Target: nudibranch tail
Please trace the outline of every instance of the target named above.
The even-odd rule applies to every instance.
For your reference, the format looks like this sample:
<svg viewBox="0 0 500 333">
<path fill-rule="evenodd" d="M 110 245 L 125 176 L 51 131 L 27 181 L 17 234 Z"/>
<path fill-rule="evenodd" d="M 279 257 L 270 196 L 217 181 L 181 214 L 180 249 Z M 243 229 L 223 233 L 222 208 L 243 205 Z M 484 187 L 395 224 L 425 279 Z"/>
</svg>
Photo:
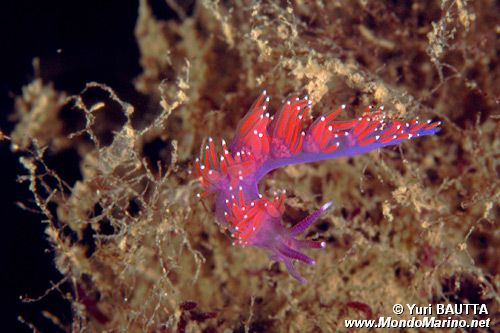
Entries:
<svg viewBox="0 0 500 333">
<path fill-rule="evenodd" d="M 272 170 L 287 165 L 316 161 L 343 156 L 352 156 L 382 147 L 396 144 L 404 140 L 434 134 L 439 130 L 440 122 L 422 121 L 416 118 L 406 122 L 388 119 L 383 107 L 376 109 L 369 107 L 359 118 L 348 120 L 337 120 L 337 116 L 347 108 L 343 105 L 326 114 L 315 119 L 311 117 L 312 102 L 307 97 L 301 98 L 297 97 L 287 100 L 273 117 L 268 113 L 269 99 L 265 91 L 256 100 L 249 111 L 238 125 L 234 138 L 228 147 L 223 139 L 218 150 L 212 138 L 208 138 L 208 144 L 204 147 L 202 157 L 196 160 L 194 172 L 204 190 L 199 197 L 212 193 L 216 193 L 216 213 L 218 220 L 230 230 L 235 245 L 260 247 L 268 251 L 272 260 L 283 261 L 291 275 L 302 283 L 306 282 L 295 269 L 292 260 L 298 260 L 310 265 L 314 264 L 314 260 L 300 251 L 309 248 L 316 249 L 325 247 L 325 243 L 307 240 L 298 240 L 294 238 L 303 232 L 323 213 L 330 207 L 332 203 L 327 203 L 290 229 L 286 229 L 280 222 L 284 211 L 284 193 L 275 195 L 273 200 L 268 200 L 258 193 L 258 181 Z"/>
</svg>

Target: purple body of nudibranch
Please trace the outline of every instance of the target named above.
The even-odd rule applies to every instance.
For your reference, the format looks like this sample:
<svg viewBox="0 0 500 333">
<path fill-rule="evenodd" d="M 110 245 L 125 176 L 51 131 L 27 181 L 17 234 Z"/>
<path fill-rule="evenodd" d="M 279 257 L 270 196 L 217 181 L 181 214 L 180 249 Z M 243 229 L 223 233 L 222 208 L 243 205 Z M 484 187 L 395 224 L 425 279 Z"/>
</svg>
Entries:
<svg viewBox="0 0 500 333">
<path fill-rule="evenodd" d="M 281 223 L 281 218 L 284 211 L 284 192 L 275 195 L 272 200 L 265 199 L 258 191 L 258 184 L 261 178 L 271 171 L 284 166 L 323 160 L 337 157 L 358 155 L 381 147 L 397 144 L 403 140 L 436 133 L 439 129 L 440 122 L 420 122 L 416 119 L 406 122 L 387 120 L 382 107 L 375 111 L 370 109 L 359 118 L 347 121 L 338 121 L 334 118 L 346 108 L 343 106 L 332 112 L 313 121 L 310 118 L 311 102 L 306 98 L 288 100 L 272 118 L 267 111 L 269 99 L 264 92 L 257 100 L 239 124 L 234 138 L 229 149 L 223 139 L 220 155 L 216 153 L 215 146 L 211 137 L 205 149 L 203 161 L 197 160 L 195 164 L 197 177 L 205 190 L 199 197 L 211 193 L 216 193 L 216 214 L 219 222 L 229 228 L 236 244 L 243 246 L 253 246 L 265 249 L 272 260 L 284 262 L 290 274 L 302 283 L 306 282 L 294 268 L 293 260 L 298 260 L 310 265 L 315 264 L 314 260 L 300 251 L 305 248 L 325 248 L 325 242 L 295 239 L 305 230 L 324 212 L 331 206 L 331 201 L 325 204 L 302 221 L 287 230 Z"/>
</svg>

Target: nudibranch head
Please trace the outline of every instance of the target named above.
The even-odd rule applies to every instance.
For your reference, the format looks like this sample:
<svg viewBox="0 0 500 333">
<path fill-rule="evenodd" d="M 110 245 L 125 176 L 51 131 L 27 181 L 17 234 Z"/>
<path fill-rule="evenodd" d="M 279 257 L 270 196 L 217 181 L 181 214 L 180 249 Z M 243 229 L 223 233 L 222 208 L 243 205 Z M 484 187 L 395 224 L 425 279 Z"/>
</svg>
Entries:
<svg viewBox="0 0 500 333">
<path fill-rule="evenodd" d="M 309 248 L 326 248 L 326 243 L 322 241 L 300 240 L 296 239 L 296 236 L 304 232 L 320 215 L 331 207 L 331 203 L 326 204 L 306 218 L 291 228 L 287 229 L 281 223 L 284 207 L 283 203 L 284 199 L 284 192 L 280 195 L 276 194 L 273 201 L 268 200 L 261 196 L 249 203 L 245 203 L 241 194 L 238 198 L 234 197 L 225 201 L 227 209 L 224 213 L 225 218 L 229 225 L 234 239 L 233 245 L 249 246 L 253 246 L 261 248 L 267 251 L 272 260 L 284 262 L 290 274 L 301 283 L 306 283 L 306 281 L 296 270 L 293 264 L 293 260 L 297 260 L 305 263 L 309 265 L 314 265 L 316 261 L 301 252 L 302 249 Z"/>
</svg>

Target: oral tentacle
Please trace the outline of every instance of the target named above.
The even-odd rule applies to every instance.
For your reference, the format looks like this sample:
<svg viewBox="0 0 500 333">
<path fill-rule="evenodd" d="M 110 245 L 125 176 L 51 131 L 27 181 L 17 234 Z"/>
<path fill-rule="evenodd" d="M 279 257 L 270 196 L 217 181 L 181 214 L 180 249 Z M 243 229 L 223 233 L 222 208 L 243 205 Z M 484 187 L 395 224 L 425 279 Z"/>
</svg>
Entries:
<svg viewBox="0 0 500 333">
<path fill-rule="evenodd" d="M 306 248 L 315 249 L 326 248 L 326 242 L 322 241 L 304 240 L 298 240 L 296 241 L 299 248 Z"/>
<path fill-rule="evenodd" d="M 284 260 L 284 262 L 288 272 L 289 272 L 289 274 L 299 282 L 304 285 L 307 283 L 307 280 L 301 276 L 295 268 L 291 260 L 287 259 Z"/>
<path fill-rule="evenodd" d="M 301 261 L 309 265 L 313 265 L 315 264 L 315 260 L 308 256 L 284 244 L 279 244 L 278 247 L 278 251 L 283 255 L 291 259 L 293 259 Z"/>
</svg>

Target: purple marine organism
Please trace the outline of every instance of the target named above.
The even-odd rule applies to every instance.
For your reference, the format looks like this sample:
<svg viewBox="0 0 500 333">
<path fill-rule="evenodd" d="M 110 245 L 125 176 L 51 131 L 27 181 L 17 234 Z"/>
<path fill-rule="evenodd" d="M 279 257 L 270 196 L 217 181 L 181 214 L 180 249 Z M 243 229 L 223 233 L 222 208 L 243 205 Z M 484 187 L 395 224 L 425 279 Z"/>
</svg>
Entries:
<svg viewBox="0 0 500 333">
<path fill-rule="evenodd" d="M 345 121 L 335 119 L 337 115 L 345 109 L 345 105 L 312 121 L 310 115 L 312 103 L 306 97 L 289 99 L 274 116 L 270 116 L 268 109 L 269 98 L 264 91 L 238 125 L 234 139 L 228 147 L 222 139 L 221 152 L 217 154 L 213 139 L 209 138 L 201 160 L 196 159 L 194 172 L 205 191 L 197 196 L 202 197 L 211 193 L 216 194 L 216 215 L 219 222 L 230 230 L 235 245 L 259 247 L 267 251 L 271 260 L 284 262 L 290 274 L 301 283 L 306 283 L 305 279 L 297 272 L 293 264 L 293 260 L 298 260 L 313 266 L 316 261 L 303 253 L 302 249 L 313 248 L 325 248 L 325 242 L 296 239 L 302 233 L 324 213 L 333 203 L 328 202 L 304 219 L 288 229 L 281 224 L 281 219 L 284 212 L 284 191 L 269 200 L 257 192 L 260 179 L 273 170 L 285 166 L 361 154 L 379 148 L 400 143 L 403 140 L 436 133 L 439 129 L 440 122 L 412 120 L 405 122 L 387 119 L 382 106 L 377 111 L 370 108 L 359 118 Z"/>
</svg>

